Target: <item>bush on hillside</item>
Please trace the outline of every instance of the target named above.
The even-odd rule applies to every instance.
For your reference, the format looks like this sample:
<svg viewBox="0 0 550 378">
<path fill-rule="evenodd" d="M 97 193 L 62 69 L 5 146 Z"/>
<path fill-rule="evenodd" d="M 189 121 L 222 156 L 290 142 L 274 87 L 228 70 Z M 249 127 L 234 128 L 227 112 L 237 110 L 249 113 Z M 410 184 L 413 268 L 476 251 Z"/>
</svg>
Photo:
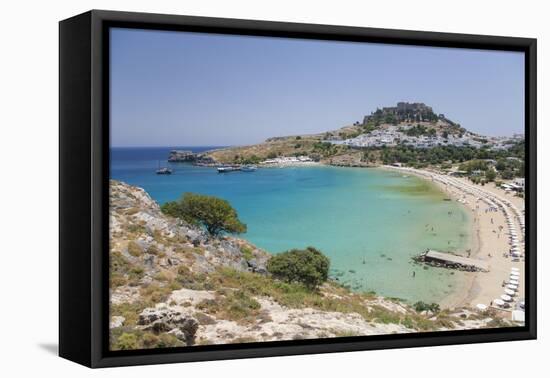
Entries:
<svg viewBox="0 0 550 378">
<path fill-rule="evenodd" d="M 440 311 L 440 307 L 437 303 L 433 303 L 429 304 L 422 301 L 417 301 L 419 302 L 414 303 L 413 307 L 417 312 L 430 311 L 433 313 L 436 313 Z"/>
<path fill-rule="evenodd" d="M 304 250 L 293 249 L 274 256 L 268 261 L 267 268 L 268 272 L 272 274 L 275 278 L 288 282 L 298 282 L 303 284 L 310 289 L 315 289 L 328 279 L 328 273 L 330 264 L 330 260 L 318 250 L 312 247 L 308 247 Z"/>
</svg>

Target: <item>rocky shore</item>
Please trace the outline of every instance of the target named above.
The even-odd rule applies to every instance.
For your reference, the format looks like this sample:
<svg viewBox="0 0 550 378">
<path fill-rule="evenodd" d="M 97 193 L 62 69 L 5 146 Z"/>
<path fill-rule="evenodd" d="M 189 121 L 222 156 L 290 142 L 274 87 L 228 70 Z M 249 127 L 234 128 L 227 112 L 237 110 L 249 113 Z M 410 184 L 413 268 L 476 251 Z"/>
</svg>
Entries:
<svg viewBox="0 0 550 378">
<path fill-rule="evenodd" d="M 196 165 L 210 166 L 218 164 L 218 162 L 206 153 L 194 153 L 188 150 L 171 150 L 168 157 L 168 162 L 183 162 L 192 163 Z"/>
<path fill-rule="evenodd" d="M 318 291 L 310 291 L 298 284 L 289 284 L 277 281 L 267 273 L 266 266 L 270 254 L 244 240 L 229 236 L 213 238 L 198 228 L 163 214 L 158 205 L 143 189 L 111 180 L 110 197 L 110 228 L 111 232 L 110 253 L 110 344 L 112 349 L 132 349 L 301 339 L 416 332 L 455 329 L 467 329 L 510 325 L 491 312 L 479 312 L 465 308 L 446 310 L 437 313 L 419 312 L 404 303 L 370 294 L 354 293 L 329 280 Z"/>
</svg>

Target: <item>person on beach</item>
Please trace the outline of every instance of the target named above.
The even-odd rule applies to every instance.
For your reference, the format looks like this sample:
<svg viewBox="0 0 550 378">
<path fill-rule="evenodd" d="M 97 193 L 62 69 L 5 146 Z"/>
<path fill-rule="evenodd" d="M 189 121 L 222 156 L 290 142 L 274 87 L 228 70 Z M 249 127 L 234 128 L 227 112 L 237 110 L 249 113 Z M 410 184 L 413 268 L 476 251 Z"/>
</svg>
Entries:
<svg viewBox="0 0 550 378">
<path fill-rule="evenodd" d="M 414 279 L 415 277 L 415 273 L 417 272 L 413 271 L 412 276 Z"/>
</svg>

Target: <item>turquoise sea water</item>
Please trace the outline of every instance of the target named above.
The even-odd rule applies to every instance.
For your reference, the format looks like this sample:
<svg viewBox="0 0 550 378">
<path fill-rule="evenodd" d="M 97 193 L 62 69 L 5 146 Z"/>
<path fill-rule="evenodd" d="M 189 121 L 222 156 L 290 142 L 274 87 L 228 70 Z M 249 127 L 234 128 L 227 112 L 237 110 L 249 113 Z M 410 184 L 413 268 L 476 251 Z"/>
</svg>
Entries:
<svg viewBox="0 0 550 378">
<path fill-rule="evenodd" d="M 219 175 L 214 168 L 198 167 L 182 163 L 170 164 L 175 173 L 168 176 L 155 174 L 159 159 L 165 167 L 169 148 L 113 148 L 111 154 L 111 177 L 143 188 L 160 203 L 177 199 L 183 192 L 194 192 L 218 196 L 227 200 L 236 208 L 240 217 L 248 225 L 248 232 L 241 236 L 274 254 L 292 248 L 302 248 L 310 245 L 320 249 L 331 258 L 331 275 L 357 291 L 374 291 L 385 296 L 396 297 L 410 301 L 440 301 L 461 285 L 462 273 L 432 268 L 424 269 L 411 263 L 411 257 L 428 248 L 446 251 L 465 250 L 470 242 L 471 234 L 469 214 L 454 201 L 443 201 L 444 195 L 431 184 L 418 178 L 380 169 L 343 168 L 320 166 L 259 169 L 252 173 L 236 172 Z"/>
</svg>

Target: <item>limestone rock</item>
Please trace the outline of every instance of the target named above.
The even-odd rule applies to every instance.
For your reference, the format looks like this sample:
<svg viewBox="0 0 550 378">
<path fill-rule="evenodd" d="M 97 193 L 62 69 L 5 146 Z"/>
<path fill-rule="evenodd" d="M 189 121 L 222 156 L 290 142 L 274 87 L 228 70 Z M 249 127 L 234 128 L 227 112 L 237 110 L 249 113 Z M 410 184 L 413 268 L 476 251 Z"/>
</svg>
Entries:
<svg viewBox="0 0 550 378">
<path fill-rule="evenodd" d="M 112 316 L 110 322 L 110 328 L 116 328 L 120 327 L 124 324 L 125 318 L 122 316 Z"/>
<path fill-rule="evenodd" d="M 158 306 L 154 308 L 147 308 L 142 311 L 139 316 L 138 325 L 142 326 L 143 330 L 151 331 L 157 334 L 160 333 L 172 333 L 182 341 L 183 341 L 188 345 L 193 345 L 199 324 L 195 318 L 188 314 L 166 307 Z"/>
</svg>

